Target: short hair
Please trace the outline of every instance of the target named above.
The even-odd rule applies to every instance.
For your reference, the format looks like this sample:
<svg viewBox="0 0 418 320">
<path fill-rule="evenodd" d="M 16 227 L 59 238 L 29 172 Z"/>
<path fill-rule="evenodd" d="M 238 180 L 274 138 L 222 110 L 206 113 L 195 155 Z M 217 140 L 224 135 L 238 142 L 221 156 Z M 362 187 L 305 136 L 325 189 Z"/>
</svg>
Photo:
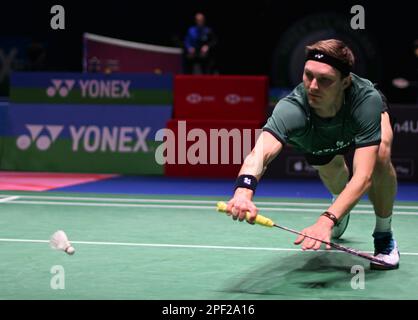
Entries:
<svg viewBox="0 0 418 320">
<path fill-rule="evenodd" d="M 335 58 L 348 65 L 352 68 L 355 62 L 355 58 L 352 51 L 343 41 L 335 39 L 330 39 L 326 40 L 322 40 L 315 43 L 306 47 L 306 54 L 314 50 L 318 50 L 326 54 Z"/>
</svg>

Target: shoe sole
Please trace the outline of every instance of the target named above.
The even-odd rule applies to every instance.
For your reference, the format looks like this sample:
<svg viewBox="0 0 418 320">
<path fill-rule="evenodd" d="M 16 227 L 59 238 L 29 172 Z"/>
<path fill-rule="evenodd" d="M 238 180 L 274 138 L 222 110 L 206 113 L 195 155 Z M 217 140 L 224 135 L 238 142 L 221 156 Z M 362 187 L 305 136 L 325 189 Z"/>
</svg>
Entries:
<svg viewBox="0 0 418 320">
<path fill-rule="evenodd" d="M 396 265 L 392 267 L 386 266 L 387 265 L 382 265 L 370 263 L 370 269 L 373 270 L 378 270 L 382 271 L 389 270 L 395 270 L 399 268 L 399 264 Z"/>
</svg>

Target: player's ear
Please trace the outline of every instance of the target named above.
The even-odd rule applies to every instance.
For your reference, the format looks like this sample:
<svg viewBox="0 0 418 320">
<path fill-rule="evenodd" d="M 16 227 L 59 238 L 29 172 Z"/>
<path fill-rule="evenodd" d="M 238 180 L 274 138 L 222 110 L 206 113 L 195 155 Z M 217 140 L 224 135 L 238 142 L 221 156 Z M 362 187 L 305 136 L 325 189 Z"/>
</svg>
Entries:
<svg viewBox="0 0 418 320">
<path fill-rule="evenodd" d="M 343 79 L 343 88 L 344 90 L 350 86 L 351 84 L 351 75 L 349 75 Z"/>
</svg>

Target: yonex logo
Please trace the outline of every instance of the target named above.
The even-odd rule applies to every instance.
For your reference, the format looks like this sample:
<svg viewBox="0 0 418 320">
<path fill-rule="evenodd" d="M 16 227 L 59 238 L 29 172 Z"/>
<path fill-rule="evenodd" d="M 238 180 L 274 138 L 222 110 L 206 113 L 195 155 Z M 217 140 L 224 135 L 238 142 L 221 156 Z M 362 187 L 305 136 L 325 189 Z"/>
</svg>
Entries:
<svg viewBox="0 0 418 320">
<path fill-rule="evenodd" d="M 44 151 L 48 149 L 51 145 L 57 138 L 62 131 L 64 127 L 57 125 L 33 125 L 27 124 L 26 127 L 31 135 L 21 135 L 17 138 L 16 143 L 17 147 L 21 150 L 25 150 L 29 148 L 34 141 L 38 150 Z M 48 134 L 43 133 L 45 127 Z"/>
<path fill-rule="evenodd" d="M 229 94 L 225 97 L 225 101 L 229 104 L 237 104 L 241 101 L 241 97 L 239 95 L 235 94 Z"/>
<path fill-rule="evenodd" d="M 76 126 L 70 125 L 68 128 L 72 143 L 72 148 L 73 152 L 84 151 L 91 153 L 96 152 L 115 152 L 126 153 L 147 152 L 151 151 L 147 143 L 147 136 L 151 131 L 152 127 L 129 127 L 125 126 L 121 127 L 101 127 L 93 125 L 89 126 Z"/>
<path fill-rule="evenodd" d="M 91 79 L 87 80 L 59 79 L 51 79 L 52 85 L 47 88 L 46 93 L 48 97 L 55 97 L 57 93 L 62 97 L 67 97 L 76 84 L 82 98 L 107 98 L 122 99 L 120 98 L 129 99 L 130 97 L 130 88 L 131 80 L 105 80 Z"/>
<path fill-rule="evenodd" d="M 324 57 L 324 55 L 322 54 L 315 54 L 315 58 L 320 59 Z"/>
<path fill-rule="evenodd" d="M 188 103 L 193 104 L 198 104 L 204 102 L 211 102 L 215 101 L 215 97 L 213 96 L 206 95 L 202 95 L 198 93 L 190 93 L 185 98 Z"/>
<path fill-rule="evenodd" d="M 192 104 L 196 104 L 201 102 L 202 100 L 202 96 L 200 94 L 196 93 L 191 93 L 193 94 L 189 94 L 186 98 L 187 102 L 191 103 Z"/>
<path fill-rule="evenodd" d="M 66 97 L 72 89 L 75 83 L 75 80 L 68 79 L 64 80 L 58 79 L 52 79 L 51 81 L 53 85 L 49 87 L 48 87 L 46 92 L 49 97 L 53 97 L 56 95 L 57 91 L 61 97 Z"/>
<path fill-rule="evenodd" d="M 227 94 L 224 99 L 226 103 L 233 105 L 239 104 L 242 103 L 252 103 L 255 101 L 255 97 L 251 96 L 241 96 L 237 94 L 233 93 L 229 94 Z"/>
</svg>

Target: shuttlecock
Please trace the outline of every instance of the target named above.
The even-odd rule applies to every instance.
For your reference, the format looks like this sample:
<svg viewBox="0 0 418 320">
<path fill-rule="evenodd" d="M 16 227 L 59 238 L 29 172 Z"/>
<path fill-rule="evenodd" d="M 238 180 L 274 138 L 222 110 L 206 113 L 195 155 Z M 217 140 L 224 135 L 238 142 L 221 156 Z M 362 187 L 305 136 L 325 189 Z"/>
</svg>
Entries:
<svg viewBox="0 0 418 320">
<path fill-rule="evenodd" d="M 58 250 L 63 251 L 70 255 L 74 254 L 75 250 L 71 245 L 65 232 L 61 230 L 58 230 L 51 236 L 50 241 L 50 246 L 54 249 Z"/>
</svg>

